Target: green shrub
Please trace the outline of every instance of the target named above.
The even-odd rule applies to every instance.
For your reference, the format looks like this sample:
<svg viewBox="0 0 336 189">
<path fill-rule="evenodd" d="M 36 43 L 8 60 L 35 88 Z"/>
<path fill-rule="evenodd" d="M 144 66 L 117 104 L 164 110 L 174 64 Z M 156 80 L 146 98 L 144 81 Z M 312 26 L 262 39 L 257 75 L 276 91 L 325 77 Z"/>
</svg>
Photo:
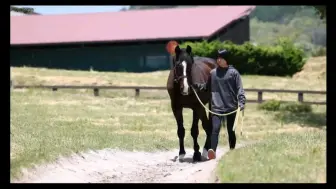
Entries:
<svg viewBox="0 0 336 189">
<path fill-rule="evenodd" d="M 270 111 L 286 111 L 294 113 L 307 113 L 312 112 L 312 108 L 309 104 L 305 104 L 297 102 L 292 102 L 282 103 L 281 101 L 275 100 L 268 100 L 270 101 L 266 101 L 259 105 L 258 108 L 263 110 Z"/>
<path fill-rule="evenodd" d="M 281 102 L 276 100 L 268 100 L 270 101 L 266 101 L 262 103 L 259 105 L 259 109 L 265 110 L 268 111 L 276 111 L 280 110 L 280 108 Z"/>
<path fill-rule="evenodd" d="M 297 102 L 290 102 L 292 103 L 287 103 L 281 104 L 280 109 L 282 111 L 288 111 L 294 113 L 307 113 L 312 112 L 312 108 L 309 104 L 305 104 Z"/>
<path fill-rule="evenodd" d="M 291 76 L 297 72 L 302 70 L 305 63 L 305 59 L 303 50 L 294 46 L 292 42 L 285 38 L 281 38 L 275 43 L 278 45 L 272 46 L 256 46 L 248 42 L 241 45 L 237 45 L 230 42 L 224 42 L 224 43 L 217 41 L 208 42 L 204 41 L 200 42 L 186 42 L 180 45 L 185 48 L 189 44 L 193 50 L 193 54 L 196 56 L 202 56 L 206 57 L 215 58 L 218 49 L 227 49 L 229 53 L 227 60 L 237 68 L 241 74 L 271 75 L 274 76 Z"/>
</svg>

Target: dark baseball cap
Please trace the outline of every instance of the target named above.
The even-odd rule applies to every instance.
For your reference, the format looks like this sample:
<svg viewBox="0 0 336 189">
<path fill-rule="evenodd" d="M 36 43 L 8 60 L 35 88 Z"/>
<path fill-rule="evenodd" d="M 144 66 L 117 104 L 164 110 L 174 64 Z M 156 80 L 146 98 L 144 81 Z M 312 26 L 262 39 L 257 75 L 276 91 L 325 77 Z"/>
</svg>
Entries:
<svg viewBox="0 0 336 189">
<path fill-rule="evenodd" d="M 220 49 L 219 51 L 218 49 L 217 56 L 218 58 L 222 58 L 225 59 L 226 58 L 228 54 L 228 50 L 224 49 Z"/>
</svg>

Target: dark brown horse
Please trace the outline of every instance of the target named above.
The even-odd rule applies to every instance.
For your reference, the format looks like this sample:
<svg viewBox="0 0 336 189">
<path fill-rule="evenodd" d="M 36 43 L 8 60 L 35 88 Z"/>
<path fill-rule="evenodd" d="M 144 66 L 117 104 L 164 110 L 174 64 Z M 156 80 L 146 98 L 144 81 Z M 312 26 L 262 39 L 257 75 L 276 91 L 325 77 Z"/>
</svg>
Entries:
<svg viewBox="0 0 336 189">
<path fill-rule="evenodd" d="M 207 152 L 211 144 L 210 140 L 212 127 L 205 110 L 200 103 L 191 88 L 194 83 L 204 83 L 208 80 L 211 70 L 216 67 L 215 60 L 213 59 L 202 57 L 192 57 L 192 48 L 188 45 L 186 49 L 182 49 L 178 46 L 175 47 L 175 57 L 173 57 L 173 67 L 169 75 L 167 83 L 167 88 L 171 101 L 171 107 L 177 123 L 177 133 L 179 140 L 179 158 L 181 161 L 186 153 L 185 151 L 184 144 L 185 130 L 183 124 L 183 114 L 182 112 L 183 108 L 190 108 L 193 112 L 193 118 L 191 130 L 191 135 L 193 139 L 193 146 L 194 150 L 193 161 L 201 161 L 201 156 L 207 157 Z M 200 148 L 197 139 L 199 134 L 198 123 L 201 119 L 203 128 L 206 134 L 206 139 L 202 155 L 199 151 Z M 197 92 L 197 93 L 203 104 L 209 103 L 210 98 L 210 92 Z"/>
</svg>

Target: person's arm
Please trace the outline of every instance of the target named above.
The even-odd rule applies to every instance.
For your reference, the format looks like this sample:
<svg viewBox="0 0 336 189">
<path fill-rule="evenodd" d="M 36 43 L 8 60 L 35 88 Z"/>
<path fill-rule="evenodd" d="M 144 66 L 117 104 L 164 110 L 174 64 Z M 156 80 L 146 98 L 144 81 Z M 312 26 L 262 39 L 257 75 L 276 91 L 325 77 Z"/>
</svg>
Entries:
<svg viewBox="0 0 336 189">
<path fill-rule="evenodd" d="M 242 82 L 241 77 L 238 71 L 237 70 L 235 79 L 236 85 L 236 87 L 238 91 L 237 90 L 239 105 L 242 111 L 244 109 L 246 100 L 245 93 Z"/>
</svg>

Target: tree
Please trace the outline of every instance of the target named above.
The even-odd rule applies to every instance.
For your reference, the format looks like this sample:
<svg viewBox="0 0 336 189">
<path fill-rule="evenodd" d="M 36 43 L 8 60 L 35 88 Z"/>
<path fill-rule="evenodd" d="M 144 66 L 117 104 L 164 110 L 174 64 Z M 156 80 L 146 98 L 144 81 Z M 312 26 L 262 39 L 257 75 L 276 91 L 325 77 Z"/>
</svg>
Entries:
<svg viewBox="0 0 336 189">
<path fill-rule="evenodd" d="M 312 7 L 315 9 L 316 13 L 320 18 L 321 19 L 325 19 L 326 17 L 326 6 L 257 6 L 253 13 L 251 14 L 251 18 L 256 18 L 261 21 L 272 22 L 283 22 L 283 21 L 286 17 L 290 17 L 295 15 L 296 13 L 306 9 L 311 9 Z M 184 6 L 173 6 L 164 5 L 160 6 L 130 6 L 128 10 L 137 10 L 152 9 L 156 9 L 173 8 L 186 7 Z M 127 11 L 124 9 L 120 11 Z"/>
<path fill-rule="evenodd" d="M 10 6 L 11 10 L 11 11 L 20 12 L 26 14 L 34 14 L 35 13 L 33 8 L 25 7 L 21 8 L 13 6 Z"/>
<path fill-rule="evenodd" d="M 121 10 L 120 8 L 120 11 L 125 11 L 129 10 L 125 7 L 124 6 Z"/>
<path fill-rule="evenodd" d="M 261 21 L 266 22 L 275 22 L 282 23 L 285 18 L 287 17 L 291 17 L 296 13 L 300 11 L 306 7 L 303 6 L 256 6 L 255 10 L 252 12 L 251 17 L 252 18 L 256 18 Z"/>
<path fill-rule="evenodd" d="M 130 6 L 128 10 L 139 10 L 154 9 L 160 9 L 169 8 L 173 8 L 177 7 L 176 5 L 172 6 L 168 5 L 164 5 L 158 6 L 150 5 L 152 6 Z"/>
<path fill-rule="evenodd" d="M 320 19 L 326 19 L 327 15 L 326 17 L 326 6 L 313 6 L 316 10 L 318 15 L 320 16 Z"/>
</svg>

